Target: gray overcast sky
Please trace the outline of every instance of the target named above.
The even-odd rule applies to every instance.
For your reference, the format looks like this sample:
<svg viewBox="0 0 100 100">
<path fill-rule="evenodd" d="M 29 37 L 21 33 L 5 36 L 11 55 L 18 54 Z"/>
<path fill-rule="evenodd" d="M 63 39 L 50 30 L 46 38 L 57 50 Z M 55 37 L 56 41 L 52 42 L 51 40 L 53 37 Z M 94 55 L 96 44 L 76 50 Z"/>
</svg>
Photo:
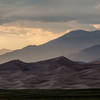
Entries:
<svg viewBox="0 0 100 100">
<path fill-rule="evenodd" d="M 0 0 L 0 35 L 7 34 L 28 34 L 29 36 L 29 32 L 37 33 L 39 37 L 40 36 L 38 32 L 35 29 L 35 32 L 33 32 L 32 28 L 34 28 L 43 29 L 43 30 L 55 33 L 62 33 L 67 31 L 68 30 L 73 30 L 80 29 L 91 30 L 100 29 L 100 0 Z M 24 27 L 24 31 L 20 29 L 14 28 L 13 29 L 9 26 L 22 27 Z M 30 29 L 30 31 L 26 30 L 28 29 L 25 28 L 31 28 Z M 51 38 L 47 40 L 50 40 L 54 38 Z M 40 35 L 43 36 L 44 34 Z M 6 30 L 8 31 L 5 31 Z"/>
<path fill-rule="evenodd" d="M 22 19 L 36 21 L 41 21 L 52 22 L 65 21 L 76 20 L 83 21 L 87 22 L 87 18 L 89 23 L 98 23 L 98 21 L 97 21 L 100 16 L 100 0 L 0 0 L 0 9 L 1 21 L 3 17 L 4 18 L 9 18 L 6 20 L 15 20 Z"/>
<path fill-rule="evenodd" d="M 33 23 L 37 21 L 40 22 L 41 22 L 42 25 L 32 26 L 33 27 L 40 27 L 44 25 L 42 24 L 49 23 L 48 25 L 44 26 L 44 27 L 48 28 L 52 28 L 52 26 L 53 24 L 56 29 L 55 23 L 59 23 L 57 24 L 68 22 L 77 21 L 78 24 L 99 24 L 100 22 L 100 0 L 0 0 L 0 24 L 3 24 L 20 20 L 23 21 L 32 21 Z M 67 25 L 63 27 L 69 27 Z M 62 30 L 66 28 L 64 28 L 62 29 L 62 26 L 61 29 Z M 31 26 L 30 24 L 29 26 Z M 59 28 L 59 25 L 58 26 Z M 84 28 L 84 25 L 83 26 Z M 87 28 L 87 25 L 86 26 Z"/>
</svg>

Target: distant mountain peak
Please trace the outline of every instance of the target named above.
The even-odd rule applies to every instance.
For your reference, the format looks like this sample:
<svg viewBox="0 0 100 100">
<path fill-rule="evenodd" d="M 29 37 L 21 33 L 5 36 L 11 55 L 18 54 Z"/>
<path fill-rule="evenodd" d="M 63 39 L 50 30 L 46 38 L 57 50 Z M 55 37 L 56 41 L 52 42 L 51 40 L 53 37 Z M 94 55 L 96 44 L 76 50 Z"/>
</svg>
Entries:
<svg viewBox="0 0 100 100">
<path fill-rule="evenodd" d="M 20 61 L 22 60 L 17 59 L 10 61 L 3 64 L 20 64 L 25 62 Z"/>
<path fill-rule="evenodd" d="M 88 32 L 90 31 L 84 30 L 74 30 L 71 32 Z"/>
<path fill-rule="evenodd" d="M 61 65 L 61 66 L 64 65 L 62 66 L 67 65 L 71 65 L 78 64 L 78 63 L 71 60 L 63 56 L 60 56 L 58 57 L 47 60 L 46 59 L 45 62 L 51 63 L 49 64 Z M 40 61 L 40 62 L 44 62 L 44 61 Z"/>
<path fill-rule="evenodd" d="M 61 60 L 68 61 L 72 61 L 67 58 L 63 56 L 59 56 L 59 57 L 52 58 L 47 61 L 57 61 Z"/>
<path fill-rule="evenodd" d="M 21 60 L 17 59 L 13 60 L 10 62 L 15 62 L 15 63 L 19 62 L 23 62 Z"/>
<path fill-rule="evenodd" d="M 86 33 L 91 31 L 81 30 L 75 30 L 68 33 L 70 34 L 74 34 L 72 35 L 81 34 L 88 34 Z"/>
<path fill-rule="evenodd" d="M 37 45 L 30 45 L 25 47 L 22 49 L 30 48 L 28 49 L 32 48 L 37 47 Z"/>
<path fill-rule="evenodd" d="M 63 56 L 60 56 L 55 58 L 51 59 L 54 60 L 52 59 L 57 60 L 59 61 L 60 60 L 67 61 L 71 61 L 71 60 Z"/>
<path fill-rule="evenodd" d="M 35 62 L 50 58 L 52 58 L 63 55 L 66 57 L 70 57 L 73 61 L 74 60 L 78 61 L 78 59 L 74 58 L 76 59 L 73 58 L 72 54 L 77 53 L 84 49 L 100 43 L 100 32 L 98 31 L 99 32 L 91 31 L 77 30 L 75 31 L 69 32 L 69 33 L 65 35 L 53 40 L 46 43 L 38 46 L 34 45 L 32 45 L 25 47 L 24 48 L 12 51 L 12 52 L 1 55 L 0 56 L 0 63 L 2 63 L 15 59 L 19 59 L 26 62 L 33 62 L 33 61 Z M 85 59 L 81 60 L 79 59 L 79 61 L 86 61 Z M 59 58 L 63 58 L 65 57 L 61 57 Z M 59 61 L 58 59 L 57 61 Z"/>
</svg>

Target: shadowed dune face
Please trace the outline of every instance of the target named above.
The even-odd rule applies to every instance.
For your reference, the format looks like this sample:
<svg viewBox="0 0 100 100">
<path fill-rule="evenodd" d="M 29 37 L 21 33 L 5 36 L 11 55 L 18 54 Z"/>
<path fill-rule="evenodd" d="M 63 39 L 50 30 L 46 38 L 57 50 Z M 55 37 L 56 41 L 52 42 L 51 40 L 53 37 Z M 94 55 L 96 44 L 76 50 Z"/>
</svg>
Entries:
<svg viewBox="0 0 100 100">
<path fill-rule="evenodd" d="M 100 68 L 100 64 L 96 64 L 90 63 L 89 64 L 76 62 L 70 60 L 62 56 L 60 57 L 55 58 L 48 60 L 42 61 L 34 63 L 25 63 L 19 60 L 16 60 L 5 63 L 0 65 L 0 88 L 3 89 L 33 89 L 31 88 L 40 89 L 46 89 L 63 88 L 71 89 L 90 88 L 100 88 L 100 71 L 99 73 Z"/>
</svg>

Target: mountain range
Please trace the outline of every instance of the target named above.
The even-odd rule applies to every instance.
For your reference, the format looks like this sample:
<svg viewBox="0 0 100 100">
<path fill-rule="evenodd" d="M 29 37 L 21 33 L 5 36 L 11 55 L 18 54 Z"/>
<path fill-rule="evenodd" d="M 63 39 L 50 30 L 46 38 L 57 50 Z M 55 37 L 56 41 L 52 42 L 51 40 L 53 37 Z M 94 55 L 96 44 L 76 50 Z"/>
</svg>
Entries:
<svg viewBox="0 0 100 100">
<path fill-rule="evenodd" d="M 0 63 L 2 63 L 15 59 L 19 59 L 26 62 L 33 62 L 42 60 L 47 59 L 54 57 L 60 56 L 64 56 L 73 60 L 88 61 L 87 62 L 91 60 L 92 59 L 88 58 L 85 60 L 83 56 L 83 59 L 81 56 L 77 57 L 76 55 L 74 58 L 72 54 L 78 53 L 83 50 L 90 47 L 97 45 L 99 45 L 100 43 L 100 32 L 99 30 L 95 31 L 91 31 L 75 30 L 77 31 L 73 31 L 68 33 L 61 37 L 51 41 L 42 45 L 36 46 L 32 45 L 25 47 L 24 48 L 13 51 L 12 52 L 1 55 L 0 56 Z M 97 57 L 94 58 L 96 59 L 99 57 L 95 58 Z"/>
<path fill-rule="evenodd" d="M 88 62 L 91 61 L 89 62 L 99 60 L 100 62 L 99 57 L 100 59 L 100 45 L 97 45 L 84 49 L 81 51 L 72 55 L 71 56 L 72 59 L 77 59 L 78 60 L 87 62 L 88 60 Z"/>
<path fill-rule="evenodd" d="M 0 55 L 2 55 L 6 53 L 11 52 L 11 50 L 5 49 L 0 49 Z"/>
<path fill-rule="evenodd" d="M 96 64 L 94 63 L 82 63 L 73 61 L 66 58 L 62 56 L 60 57 L 58 57 L 47 60 L 34 63 L 26 63 L 19 60 L 15 60 L 2 64 L 0 64 L 0 89 L 79 89 L 96 88 L 100 88 L 100 63 Z"/>
</svg>

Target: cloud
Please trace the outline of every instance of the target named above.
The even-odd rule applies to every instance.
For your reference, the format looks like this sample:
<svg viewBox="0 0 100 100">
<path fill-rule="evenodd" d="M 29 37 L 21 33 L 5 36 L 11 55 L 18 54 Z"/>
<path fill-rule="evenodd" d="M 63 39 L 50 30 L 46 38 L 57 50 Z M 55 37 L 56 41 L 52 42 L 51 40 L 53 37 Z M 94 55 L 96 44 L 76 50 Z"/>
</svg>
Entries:
<svg viewBox="0 0 100 100">
<path fill-rule="evenodd" d="M 100 24 L 93 24 L 93 27 L 97 29 L 98 30 L 100 30 Z"/>
<path fill-rule="evenodd" d="M 29 20 L 33 21 L 50 22 L 65 22 L 74 20 L 88 22 L 87 18 L 88 19 L 92 20 L 95 18 L 91 16 L 96 16 L 98 19 L 100 16 L 100 12 L 98 15 L 98 11 L 95 11 L 94 13 L 94 6 L 96 6 L 100 1 L 98 0 L 80 0 L 5 0 L 1 0 L 0 3 L 1 6 L 0 7 L 1 8 L 0 11 L 2 17 L 6 17 L 7 19 L 11 19 L 16 21 L 17 20 Z"/>
<path fill-rule="evenodd" d="M 94 30 L 94 29 L 93 25 L 89 24 L 82 24 L 77 21 L 73 20 L 75 21 L 70 21 L 66 23 L 66 27 L 71 30 L 81 30 L 79 29 L 84 30 L 88 30 L 86 31 Z"/>
<path fill-rule="evenodd" d="M 59 37 L 65 34 L 66 33 L 62 33 L 56 34 L 52 32 L 49 32 L 49 31 L 37 28 L 27 28 L 23 27 L 25 28 L 20 27 L 10 26 L 0 26 L 0 46 L 4 48 L 5 47 L 10 49 L 21 48 L 25 46 L 30 44 L 35 45 L 39 45 L 47 42 L 51 40 Z"/>
<path fill-rule="evenodd" d="M 27 45 L 32 44 L 37 44 L 44 43 L 48 41 L 58 37 L 64 34 L 66 31 L 80 29 L 89 30 L 93 30 L 98 29 L 100 22 L 100 10 L 99 12 L 100 4 L 100 0 L 0 0 L 0 47 L 3 47 L 12 48 L 12 43 L 14 46 L 13 48 L 20 48 Z"/>
</svg>

